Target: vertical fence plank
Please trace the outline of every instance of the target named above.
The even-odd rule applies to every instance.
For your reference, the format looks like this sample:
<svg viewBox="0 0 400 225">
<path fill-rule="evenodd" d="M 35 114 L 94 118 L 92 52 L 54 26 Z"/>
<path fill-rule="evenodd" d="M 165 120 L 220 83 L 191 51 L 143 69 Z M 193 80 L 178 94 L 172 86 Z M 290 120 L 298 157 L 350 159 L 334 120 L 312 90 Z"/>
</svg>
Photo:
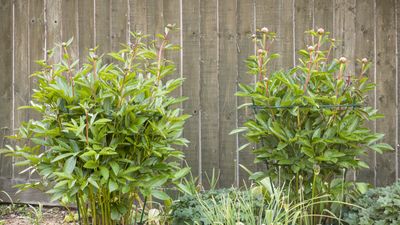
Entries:
<svg viewBox="0 0 400 225">
<path fill-rule="evenodd" d="M 313 28 L 313 1 L 311 0 L 295 0 L 295 14 L 294 18 L 295 28 L 295 46 L 294 46 L 296 56 L 300 49 L 305 49 L 307 45 L 311 44 L 309 37 L 309 36 L 304 33 L 304 32 Z M 296 60 L 294 64 L 297 64 Z"/>
<path fill-rule="evenodd" d="M 114 51 L 118 51 L 122 48 L 121 44 L 126 44 L 128 40 L 127 41 L 128 27 L 128 8 L 129 10 L 128 4 L 129 6 L 128 0 L 119 0 L 117 1 L 113 0 L 111 6 L 111 50 Z"/>
<path fill-rule="evenodd" d="M 355 53 L 356 57 L 361 58 L 366 57 L 371 63 L 374 59 L 374 6 L 374 0 L 366 0 L 362 1 L 356 1 L 356 17 L 355 26 L 356 34 Z M 363 182 L 367 182 L 374 185 L 374 177 L 375 155 L 373 152 L 369 151 L 367 156 L 363 156 L 362 159 L 369 165 L 370 169 L 364 169 L 357 171 L 356 177 L 358 181 Z M 368 105 L 374 106 L 375 98 L 375 94 L 372 90 L 368 96 Z M 370 82 L 374 82 L 374 69 L 372 66 L 366 75 L 370 80 Z M 375 131 L 375 122 L 370 122 L 367 126 L 373 131 Z M 360 69 L 361 69 L 359 65 L 356 65 L 356 73 L 359 73 Z"/>
<path fill-rule="evenodd" d="M 45 26 L 44 19 L 45 21 L 44 15 L 45 17 L 44 10 L 44 0 L 30 0 L 29 15 L 30 19 L 29 32 L 29 70 L 28 74 L 25 74 L 25 79 L 28 79 L 28 76 L 36 71 L 42 69 L 38 64 L 37 66 L 36 60 L 42 60 L 45 55 Z M 36 88 L 37 82 L 36 78 L 30 78 L 30 85 L 29 89 L 32 96 L 33 90 L 31 89 Z M 38 116 L 36 112 L 33 112 L 33 114 L 30 114 L 30 118 Z"/>
<path fill-rule="evenodd" d="M 163 27 L 164 27 L 168 24 L 175 24 L 177 28 L 181 29 L 180 18 L 180 1 L 178 0 L 164 0 L 163 5 L 164 5 L 163 9 L 164 21 Z M 180 71 L 181 64 L 180 59 L 180 51 L 168 51 L 165 53 L 165 57 L 175 63 L 176 68 L 174 73 L 170 75 L 168 79 L 173 79 L 178 78 L 181 76 Z M 180 30 L 173 32 L 169 34 L 169 39 L 170 43 L 179 45 L 181 41 L 180 36 Z M 172 94 L 176 97 L 180 96 L 181 89 L 176 89 Z"/>
<path fill-rule="evenodd" d="M 182 12 L 183 52 L 183 59 L 182 63 L 186 66 L 183 67 L 183 77 L 187 79 L 182 88 L 182 95 L 189 97 L 189 100 L 183 103 L 184 112 L 193 116 L 186 122 L 183 135 L 191 142 L 185 150 L 187 162 L 192 169 L 193 176 L 201 176 L 201 146 L 200 115 L 201 111 L 200 104 L 200 38 L 200 0 L 184 0 L 182 3 Z"/>
<path fill-rule="evenodd" d="M 79 44 L 78 15 L 78 0 L 63 0 L 62 3 L 62 8 L 61 12 L 62 18 L 62 41 L 65 42 L 69 40 L 71 38 L 75 39 L 74 40 L 68 49 L 68 54 L 74 59 L 76 59 L 79 55 Z"/>
<path fill-rule="evenodd" d="M 12 1 L 6 0 L 0 0 L 0 30 L 3 32 L 0 32 L 0 70 L 2 74 L 0 77 L 0 102 L 2 107 L 0 107 L 0 141 L 2 142 L 0 147 L 4 147 L 5 141 L 5 136 L 12 134 L 12 101 L 13 71 L 12 67 L 13 63 L 12 54 L 13 41 L 12 8 Z M 0 156 L 0 177 L 11 178 L 12 176 L 12 169 L 11 162 L 10 158 L 4 158 L 4 156 Z"/>
<path fill-rule="evenodd" d="M 377 131 L 385 134 L 384 140 L 393 146 L 395 145 L 396 135 L 396 83 L 394 82 L 396 79 L 396 46 L 395 5 L 395 0 L 380 0 L 376 2 L 376 69 L 377 91 L 376 102 L 378 110 L 385 115 L 384 119 L 377 122 Z M 376 159 L 376 174 L 377 178 L 376 185 L 381 186 L 388 185 L 394 182 L 396 178 L 395 171 L 395 152 L 389 152 L 382 155 L 377 154 Z"/>
<path fill-rule="evenodd" d="M 346 66 L 346 72 L 345 76 L 352 76 L 355 72 L 355 46 L 356 42 L 355 31 L 355 18 L 356 0 L 335 0 L 334 5 L 334 18 L 333 36 L 336 40 L 336 47 L 335 51 L 333 55 L 338 58 L 343 56 L 348 58 L 348 62 Z M 355 180 L 355 171 L 352 170 L 347 172 L 347 179 L 351 180 Z"/>
<path fill-rule="evenodd" d="M 33 89 L 37 87 L 37 77 L 29 77 L 29 75 L 42 68 L 36 64 L 36 60 L 42 60 L 45 55 L 45 26 L 44 19 L 45 21 L 44 6 L 44 0 L 30 0 L 29 7 L 29 18 L 30 22 L 29 27 L 29 56 L 28 60 L 29 66 L 29 70 L 27 74 L 18 74 L 25 79 L 22 83 L 27 84 L 23 87 L 29 91 L 29 96 L 27 100 L 27 105 L 29 105 L 29 102 L 33 93 Z M 40 114 L 33 110 L 24 109 L 24 111 L 28 111 L 29 114 L 26 120 L 31 119 L 38 118 Z M 29 174 L 29 178 L 38 178 L 38 174 L 36 173 L 31 176 Z"/>
<path fill-rule="evenodd" d="M 95 32 L 94 27 L 94 10 L 95 12 L 94 3 L 95 0 L 86 0 L 78 2 L 78 16 L 79 34 L 78 39 L 79 43 L 79 58 L 80 62 L 79 65 L 82 65 L 83 63 L 87 63 L 87 58 L 89 49 L 95 47 L 94 42 L 94 36 Z"/>
<path fill-rule="evenodd" d="M 280 42 L 281 34 L 279 34 L 279 30 L 281 21 L 280 12 L 280 0 L 255 0 L 256 14 L 256 29 L 260 29 L 263 27 L 268 27 L 269 31 L 277 33 L 277 40 L 271 45 L 270 52 L 276 53 L 280 51 L 280 47 L 278 42 Z M 271 71 L 275 71 L 281 67 L 282 63 L 281 59 L 275 59 L 269 63 L 269 65 L 267 69 L 267 73 L 271 73 Z"/>
<path fill-rule="evenodd" d="M 242 83 L 249 84 L 254 82 L 254 76 L 246 73 L 248 70 L 245 61 L 250 55 L 254 54 L 254 43 L 251 38 L 251 35 L 255 32 L 254 28 L 255 24 L 254 21 L 255 17 L 254 10 L 254 0 L 237 0 L 237 14 L 238 48 L 239 49 L 237 62 L 238 72 L 238 83 Z M 255 172 L 257 168 L 254 162 L 254 156 L 252 152 L 253 145 L 239 152 L 239 158 L 238 163 L 244 166 L 251 171 Z M 238 118 L 238 127 L 241 127 L 245 121 L 253 116 L 250 106 L 237 110 Z M 248 181 L 249 174 L 239 167 L 239 184 L 242 184 Z M 249 142 L 244 138 L 242 134 L 239 134 L 238 139 L 239 147 Z M 238 106 L 250 101 L 250 99 L 244 99 L 241 97 L 237 97 Z"/>
<path fill-rule="evenodd" d="M 219 92 L 219 104 L 220 108 L 219 113 L 219 161 L 221 173 L 220 184 L 225 187 L 237 183 L 237 157 L 235 149 L 237 149 L 237 139 L 235 135 L 228 135 L 236 127 L 237 115 L 236 106 L 237 108 L 236 98 L 234 95 L 236 91 L 237 79 L 237 52 L 236 18 L 237 6 L 228 0 L 218 0 L 219 32 L 220 36 L 219 40 L 218 81 L 220 89 Z"/>
<path fill-rule="evenodd" d="M 210 1 L 201 1 L 200 10 L 201 17 L 200 28 L 201 33 L 200 40 L 201 51 L 200 70 L 201 77 L 200 81 L 201 89 L 200 95 L 201 101 L 201 131 L 202 157 L 201 159 L 203 171 L 203 184 L 207 187 L 208 185 L 206 175 L 211 176 L 213 168 L 214 170 L 219 173 L 219 153 L 220 149 L 218 131 L 219 133 L 219 91 L 218 68 L 218 39 L 218 15 L 217 8 L 218 0 L 214 0 Z"/>
<path fill-rule="evenodd" d="M 15 1 L 14 34 L 14 65 L 19 65 L 14 67 L 14 115 L 14 127 L 18 128 L 22 122 L 29 119 L 29 111 L 26 109 L 22 110 L 18 110 L 19 107 L 29 104 L 30 93 L 29 74 L 30 60 L 29 55 L 30 51 L 29 30 L 30 23 L 34 23 L 35 18 L 30 16 L 29 7 L 33 2 L 29 1 L 19 0 Z M 14 177 L 19 178 L 26 179 L 29 177 L 25 174 L 19 174 L 24 168 L 20 167 L 16 167 L 14 173 Z"/>
<path fill-rule="evenodd" d="M 95 17 L 95 46 L 99 46 L 98 51 L 100 53 L 106 53 L 111 51 L 111 0 L 96 0 Z M 109 57 L 104 60 L 105 63 L 109 62 Z"/>
<path fill-rule="evenodd" d="M 400 134 L 399 130 L 400 124 L 400 119 L 399 115 L 400 109 L 400 80 L 399 78 L 400 74 L 400 54 L 399 56 L 400 48 L 400 36 L 399 38 L 400 32 L 400 5 L 399 1 L 396 1 L 396 29 L 397 49 L 397 74 L 397 88 L 397 115 L 396 113 L 397 119 L 396 129 L 397 131 L 397 139 L 395 148 L 396 154 L 396 180 L 400 179 Z"/>
<path fill-rule="evenodd" d="M 319 0 L 314 0 L 314 20 L 313 18 L 314 24 L 314 29 L 322 28 L 327 32 L 333 32 L 333 1 Z"/>
<path fill-rule="evenodd" d="M 61 17 L 62 19 L 61 10 L 61 0 L 45 0 L 46 8 L 46 25 L 47 29 L 46 38 L 46 45 L 48 49 L 52 49 L 58 44 L 62 42 L 61 33 Z M 59 61 L 61 58 L 61 52 L 59 52 L 58 48 L 55 48 L 55 51 L 50 63 L 55 61 Z"/>
<path fill-rule="evenodd" d="M 294 0 L 279 1 L 279 8 L 280 16 L 279 18 L 280 22 L 278 30 L 278 35 L 277 33 L 279 43 L 276 43 L 279 45 L 279 49 L 280 59 L 279 57 L 280 65 L 280 69 L 288 70 L 290 68 L 294 65 L 294 59 L 293 52 L 294 44 L 293 31 L 294 25 L 293 21 L 294 11 Z"/>
<path fill-rule="evenodd" d="M 356 0 L 335 0 L 334 10 L 335 18 L 333 31 L 333 35 L 337 41 L 336 46 L 337 46 L 335 56 L 339 57 L 344 56 L 348 58 L 350 62 L 347 65 L 346 70 L 349 74 L 354 74 L 355 70 L 355 46 L 356 42 L 355 33 L 355 20 Z"/>
<path fill-rule="evenodd" d="M 269 31 L 277 33 L 278 32 L 280 22 L 279 21 L 280 17 L 279 6 L 279 0 L 255 0 L 255 26 L 257 30 L 258 30 L 264 27 L 268 27 Z M 273 71 L 280 67 L 281 59 L 275 59 L 270 61 L 267 70 L 268 75 Z M 276 40 L 270 48 L 270 52 L 277 53 L 280 46 L 277 45 Z M 262 163 L 257 164 L 257 171 L 266 171 L 267 167 Z M 258 147 L 260 146 L 255 146 Z"/>
<path fill-rule="evenodd" d="M 163 11 L 163 0 L 147 0 L 146 2 L 147 6 L 146 6 L 149 13 L 147 13 L 147 34 L 153 36 L 154 38 L 157 33 L 163 33 L 163 22 L 164 24 L 163 16 L 164 18 Z"/>
<path fill-rule="evenodd" d="M 130 0 L 130 26 L 130 30 L 136 32 L 141 32 L 145 34 L 147 34 L 147 12 L 146 1 L 138 0 Z"/>
</svg>

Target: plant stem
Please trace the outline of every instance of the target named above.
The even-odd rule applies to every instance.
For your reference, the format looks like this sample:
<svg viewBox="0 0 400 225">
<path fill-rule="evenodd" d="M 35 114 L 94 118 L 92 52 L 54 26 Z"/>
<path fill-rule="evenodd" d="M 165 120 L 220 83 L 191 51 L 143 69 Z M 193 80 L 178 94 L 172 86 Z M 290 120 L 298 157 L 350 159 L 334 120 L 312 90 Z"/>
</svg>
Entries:
<svg viewBox="0 0 400 225">
<path fill-rule="evenodd" d="M 79 198 L 77 194 L 76 196 L 77 207 L 78 217 L 78 221 L 79 225 L 82 225 L 81 219 L 80 208 Z"/>
<path fill-rule="evenodd" d="M 141 215 L 140 224 L 144 223 L 143 222 L 144 213 L 147 202 L 147 195 L 144 199 L 144 201 Z"/>
</svg>

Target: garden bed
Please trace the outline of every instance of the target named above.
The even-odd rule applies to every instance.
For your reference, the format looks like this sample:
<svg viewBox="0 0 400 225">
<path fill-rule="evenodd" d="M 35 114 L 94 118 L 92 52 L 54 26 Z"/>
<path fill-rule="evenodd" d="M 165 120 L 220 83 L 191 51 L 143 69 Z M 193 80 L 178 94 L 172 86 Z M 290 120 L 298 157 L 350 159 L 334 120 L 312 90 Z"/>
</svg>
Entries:
<svg viewBox="0 0 400 225">
<path fill-rule="evenodd" d="M 68 222 L 68 211 L 61 207 L 43 207 L 41 210 L 39 206 L 32 206 L 20 204 L 13 204 L 15 205 L 7 204 L 0 204 L 0 225 L 25 225 L 29 224 L 52 225 L 56 224 L 60 225 L 64 225 L 75 224 L 72 222 Z"/>
</svg>

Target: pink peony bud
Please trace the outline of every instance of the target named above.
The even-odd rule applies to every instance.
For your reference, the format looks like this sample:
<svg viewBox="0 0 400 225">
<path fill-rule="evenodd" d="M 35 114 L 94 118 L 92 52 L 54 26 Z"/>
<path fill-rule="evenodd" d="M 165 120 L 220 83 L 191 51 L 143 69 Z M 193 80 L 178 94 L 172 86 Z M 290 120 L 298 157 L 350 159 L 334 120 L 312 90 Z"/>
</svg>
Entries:
<svg viewBox="0 0 400 225">
<path fill-rule="evenodd" d="M 347 62 L 347 59 L 345 57 L 341 57 L 339 60 L 339 62 L 343 64 Z"/>
<path fill-rule="evenodd" d="M 261 30 L 261 32 L 266 34 L 266 33 L 270 32 L 269 31 L 267 27 L 263 27 Z"/>
<path fill-rule="evenodd" d="M 366 58 L 364 58 L 360 61 L 363 61 L 361 62 L 365 64 L 368 63 L 368 59 Z"/>
</svg>

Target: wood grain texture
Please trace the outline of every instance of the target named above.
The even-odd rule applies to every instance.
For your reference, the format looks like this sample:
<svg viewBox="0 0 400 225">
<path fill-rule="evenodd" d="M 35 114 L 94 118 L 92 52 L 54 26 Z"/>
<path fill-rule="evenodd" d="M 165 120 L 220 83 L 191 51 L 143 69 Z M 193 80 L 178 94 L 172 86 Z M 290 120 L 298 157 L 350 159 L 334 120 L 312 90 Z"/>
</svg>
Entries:
<svg viewBox="0 0 400 225">
<path fill-rule="evenodd" d="M 283 36 L 279 33 L 282 20 L 280 8 L 281 6 L 281 0 L 255 0 L 256 22 L 256 28 L 259 29 L 266 27 L 270 30 L 269 31 L 277 33 L 277 38 L 270 48 L 270 52 L 276 53 L 280 51 L 280 43 Z M 282 64 L 282 57 L 270 62 L 267 68 L 267 73 L 272 73 L 270 72 L 275 71 L 280 68 L 281 68 Z"/>
<path fill-rule="evenodd" d="M 356 34 L 355 27 L 355 20 L 356 0 L 335 0 L 334 7 L 334 19 L 333 36 L 336 40 L 336 48 L 334 56 L 338 58 L 343 56 L 349 59 L 351 62 L 347 63 L 346 70 L 349 74 L 354 74 L 355 70 L 355 47 L 356 42 L 355 35 Z"/>
<path fill-rule="evenodd" d="M 313 28 L 315 29 L 322 28 L 327 32 L 333 32 L 333 15 L 334 11 L 333 9 L 334 1 L 318 0 L 314 0 L 314 17 L 313 22 L 314 20 Z"/>
<path fill-rule="evenodd" d="M 63 0 L 62 3 L 62 14 L 61 12 L 62 18 L 62 32 L 61 30 L 62 35 L 61 37 L 63 42 L 67 42 L 69 39 L 73 38 L 74 41 L 71 44 L 68 48 L 68 54 L 72 57 L 70 58 L 77 59 L 79 56 L 79 36 L 78 13 L 78 0 Z"/>
<path fill-rule="evenodd" d="M 377 85 L 376 106 L 380 113 L 384 114 L 385 118 L 376 123 L 377 131 L 385 134 L 384 141 L 395 147 L 396 141 L 396 92 L 396 68 L 396 41 L 395 4 L 395 0 L 380 0 L 376 2 L 376 81 Z M 392 183 L 396 180 L 395 167 L 395 152 L 388 152 L 382 155 L 377 154 L 376 159 L 376 175 L 377 177 L 376 186 L 384 186 Z"/>
<path fill-rule="evenodd" d="M 129 1 L 130 7 L 130 30 L 136 32 L 141 32 L 147 34 L 147 12 L 146 1 L 138 0 L 131 0 Z"/>
<path fill-rule="evenodd" d="M 147 20 L 147 34 L 152 36 L 154 38 L 156 34 L 161 33 L 165 32 L 164 31 L 163 26 L 164 28 L 164 20 L 163 9 L 164 5 L 163 0 L 146 0 L 146 7 L 149 13 L 148 12 L 146 16 Z"/>
<path fill-rule="evenodd" d="M 34 22 L 35 18 L 31 20 L 29 12 L 29 5 L 31 4 L 26 4 L 27 2 L 23 0 L 15 1 L 15 15 L 20 15 L 15 17 L 14 38 L 14 61 L 15 65 L 20 65 L 14 67 L 14 79 L 15 83 L 14 88 L 14 99 L 13 99 L 15 107 L 14 108 L 14 125 L 17 129 L 21 123 L 29 118 L 29 110 L 17 110 L 18 107 L 24 106 L 29 104 L 30 92 L 30 84 L 29 80 L 30 66 L 31 61 L 29 57 L 30 49 L 30 34 L 29 36 L 30 27 L 29 29 L 30 23 Z"/>
<path fill-rule="evenodd" d="M 374 0 L 367 0 L 363 1 L 356 1 L 356 17 L 355 24 L 356 36 L 355 51 L 355 56 L 358 58 L 367 58 L 371 62 L 373 62 L 375 53 L 374 48 L 374 6 Z M 369 150 L 367 155 L 361 158 L 369 165 L 370 169 L 364 169 L 357 171 L 356 177 L 358 181 L 363 182 L 367 182 L 371 184 L 375 184 L 375 175 L 374 171 L 375 163 L 375 153 Z M 374 82 L 375 78 L 374 67 L 372 66 L 366 75 L 369 78 L 370 82 Z M 374 91 L 371 91 L 368 96 L 368 105 L 374 106 L 375 100 L 375 96 Z M 368 126 L 372 131 L 376 131 L 375 130 L 376 121 L 371 121 Z M 360 68 L 359 64 L 356 64 L 356 73 L 359 74 Z"/>
<path fill-rule="evenodd" d="M 128 36 L 129 32 L 128 23 L 128 14 L 129 4 L 128 0 L 121 0 L 117 1 L 112 1 L 111 4 L 111 50 L 114 51 L 118 51 L 122 48 L 122 44 L 127 44 L 128 42 Z"/>
<path fill-rule="evenodd" d="M 236 4 L 231 4 L 231 1 L 227 0 L 218 0 L 219 32 L 220 36 L 219 41 L 219 51 L 218 56 L 219 60 L 218 73 L 218 81 L 220 89 L 219 94 L 219 165 L 221 173 L 220 180 L 220 185 L 226 187 L 238 184 L 237 166 L 238 167 L 237 155 L 235 150 L 238 147 L 237 136 L 228 134 L 236 128 L 237 114 L 237 103 L 235 98 L 237 78 L 238 74 L 236 64 L 237 66 L 237 50 L 236 17 L 237 8 Z"/>
<path fill-rule="evenodd" d="M 313 0 L 295 0 L 295 4 L 294 8 L 295 12 L 294 18 L 295 28 L 295 45 L 294 47 L 296 56 L 296 60 L 297 60 L 298 52 L 300 49 L 305 49 L 307 45 L 311 45 L 311 40 L 308 35 L 304 33 L 304 32 L 309 30 L 313 28 Z M 295 61 L 296 66 L 298 62 Z"/>
<path fill-rule="evenodd" d="M 0 36 L 0 69 L 1 73 L 0 80 L 0 105 L 1 103 L 0 112 L 0 138 L 1 142 L 3 148 L 6 143 L 5 136 L 12 134 L 12 118 L 13 120 L 12 112 L 13 106 L 12 102 L 13 71 L 13 61 L 12 57 L 13 53 L 13 20 L 12 7 L 13 9 L 12 1 L 6 0 L 0 0 L 0 31 L 1 29 Z M 12 165 L 12 161 L 9 157 L 0 156 L 0 176 L 9 178 L 13 176 Z"/>
<path fill-rule="evenodd" d="M 201 103 L 201 131 L 202 153 L 202 157 L 201 159 L 203 171 L 203 185 L 208 186 L 206 174 L 211 177 L 214 168 L 219 174 L 219 153 L 220 149 L 219 128 L 219 111 L 220 107 L 219 102 L 220 91 L 219 87 L 218 70 L 218 53 L 219 55 L 218 42 L 219 38 L 218 31 L 218 13 L 217 8 L 218 1 L 214 0 L 212 1 L 201 1 L 200 9 L 201 19 L 200 23 L 201 37 L 200 42 L 201 50 L 200 71 L 201 77 L 200 81 L 201 89 L 200 95 Z"/>
<path fill-rule="evenodd" d="M 28 74 L 24 74 L 25 82 L 29 81 L 29 89 L 30 93 L 27 105 L 29 105 L 29 101 L 31 101 L 31 97 L 34 92 L 33 90 L 37 87 L 37 77 L 27 77 L 42 68 L 35 62 L 45 58 L 45 23 L 44 0 L 30 0 L 29 15 L 30 22 L 29 27 L 29 70 Z M 30 116 L 25 120 L 32 119 L 36 119 L 40 118 L 40 114 L 33 110 L 28 110 Z M 39 178 L 39 175 L 36 173 L 28 173 L 29 179 L 35 178 Z"/>
<path fill-rule="evenodd" d="M 248 69 L 245 60 L 255 52 L 254 47 L 254 43 L 251 38 L 251 36 L 255 31 L 255 23 L 254 2 L 251 0 L 237 0 L 237 24 L 238 36 L 237 40 L 238 48 L 237 62 L 238 78 L 238 83 L 243 83 L 247 84 L 254 83 L 255 77 L 247 73 Z M 238 164 L 242 165 L 251 171 L 255 172 L 258 169 L 254 162 L 255 157 L 252 152 L 253 145 L 239 152 L 238 156 Z M 241 127 L 247 119 L 253 116 L 250 106 L 237 110 L 238 120 L 238 127 Z M 243 169 L 239 168 L 239 184 L 248 183 L 249 174 Z M 244 138 L 242 134 L 239 134 L 237 138 L 239 147 L 249 142 Z M 241 97 L 237 97 L 238 106 L 250 101 L 250 99 L 244 99 Z"/>
<path fill-rule="evenodd" d="M 95 45 L 100 47 L 98 49 L 98 54 L 102 53 L 106 53 L 110 52 L 112 48 L 111 45 L 111 0 L 96 0 L 95 17 Z M 109 57 L 105 57 L 104 62 L 106 63 L 110 61 Z"/>
<path fill-rule="evenodd" d="M 60 44 L 62 41 L 61 32 L 62 4 L 62 0 L 45 0 L 46 8 L 46 29 L 47 31 L 45 39 L 46 41 L 46 48 L 50 50 L 54 48 L 54 53 L 51 59 L 49 59 L 49 63 L 59 62 L 61 58 L 61 53 L 58 48 L 55 48 L 56 44 Z"/>
<path fill-rule="evenodd" d="M 80 62 L 79 65 L 83 65 L 83 63 L 88 63 L 87 57 L 90 49 L 95 47 L 95 36 L 94 11 L 95 13 L 94 2 L 96 0 L 87 0 L 83 1 L 78 1 L 78 17 L 79 33 L 78 37 L 79 51 L 79 58 Z"/>
<path fill-rule="evenodd" d="M 355 28 L 355 20 L 356 0 L 334 0 L 334 16 L 333 31 L 332 35 L 336 40 L 336 48 L 333 55 L 335 58 L 346 57 L 349 61 L 346 65 L 346 72 L 345 76 L 350 76 L 355 74 L 355 66 L 356 62 L 355 53 L 355 47 L 356 41 L 355 37 L 356 33 Z M 347 180 L 355 180 L 356 173 L 353 169 L 347 172 Z"/>
<path fill-rule="evenodd" d="M 277 38 L 278 36 L 278 43 L 276 43 L 279 47 L 279 52 L 280 56 L 278 60 L 279 60 L 279 66 L 278 70 L 282 69 L 287 70 L 293 67 L 294 63 L 294 36 L 293 31 L 294 26 L 293 22 L 294 12 L 294 4 L 295 0 L 286 0 L 284 1 L 279 1 L 279 7 L 280 25 L 279 23 Z"/>
<path fill-rule="evenodd" d="M 180 31 L 181 26 L 180 21 L 181 17 L 180 16 L 180 0 L 163 0 L 163 28 L 169 24 L 175 24 L 178 29 L 170 33 L 168 38 L 171 44 L 180 45 L 181 39 Z M 175 50 L 173 51 L 167 51 L 165 54 L 166 59 L 170 60 L 175 63 L 176 68 L 174 73 L 170 75 L 167 79 L 175 79 L 181 77 L 181 50 Z M 176 97 L 180 96 L 181 92 L 181 88 L 178 88 L 171 94 Z"/>
<path fill-rule="evenodd" d="M 396 14 L 397 12 L 396 19 L 396 25 L 397 25 L 396 29 L 397 47 L 397 72 L 396 70 L 397 76 L 397 116 L 397 122 L 396 126 L 397 136 L 396 138 L 397 142 L 395 147 L 396 155 L 396 167 L 396 176 L 397 180 L 400 179 L 400 136 L 399 132 L 400 120 L 399 116 L 400 108 L 399 109 L 400 103 L 400 97 L 399 99 L 400 91 L 400 81 L 399 77 L 400 73 L 400 57 L 399 53 L 400 39 L 399 34 L 400 36 L 400 4 L 397 0 L 396 3 Z"/>
<path fill-rule="evenodd" d="M 182 95 L 187 96 L 190 100 L 183 102 L 184 113 L 188 114 L 193 116 L 185 123 L 183 136 L 191 142 L 184 150 L 188 164 L 192 169 L 193 176 L 199 176 L 201 180 L 201 168 L 202 170 L 201 159 L 202 155 L 201 150 L 201 141 L 200 116 L 201 112 L 200 103 L 200 83 L 201 81 L 200 66 L 200 0 L 186 0 L 182 2 L 182 12 L 183 52 L 183 59 L 182 63 L 186 66 L 183 67 L 183 76 L 186 80 L 186 81 L 182 88 Z"/>
</svg>

